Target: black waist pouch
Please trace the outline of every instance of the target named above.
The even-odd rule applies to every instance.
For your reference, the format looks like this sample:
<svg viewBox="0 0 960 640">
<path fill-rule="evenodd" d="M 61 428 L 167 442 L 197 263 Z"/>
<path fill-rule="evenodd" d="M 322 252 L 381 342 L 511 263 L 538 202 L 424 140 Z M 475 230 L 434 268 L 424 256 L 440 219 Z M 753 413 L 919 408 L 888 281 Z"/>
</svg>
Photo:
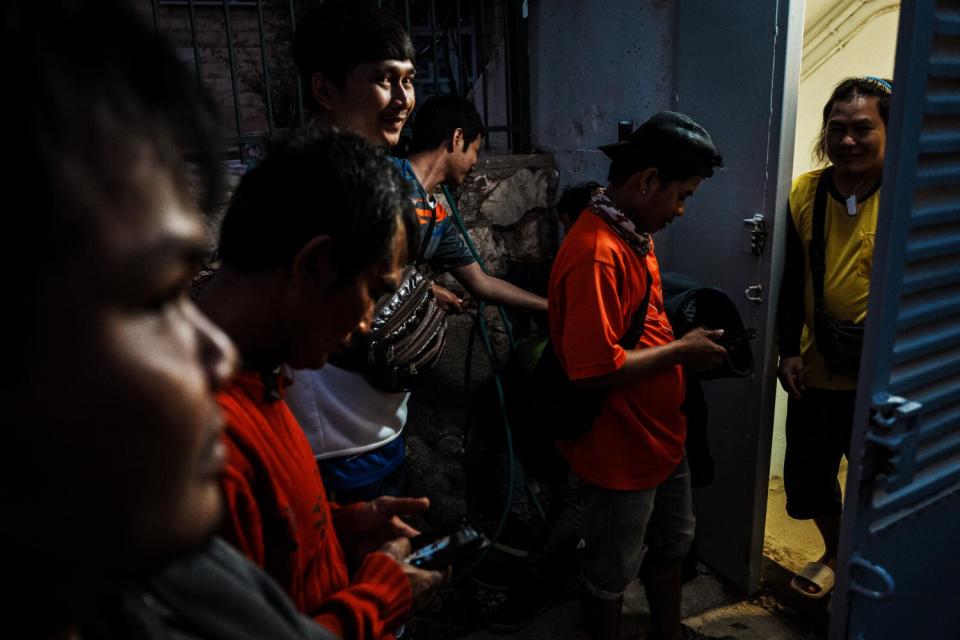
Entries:
<svg viewBox="0 0 960 640">
<path fill-rule="evenodd" d="M 827 371 L 832 374 L 856 378 L 859 371 L 862 350 L 864 330 L 864 324 L 847 321 L 836 320 L 824 311 L 815 314 L 815 338 L 817 348 L 823 358 Z"/>
<path fill-rule="evenodd" d="M 569 380 L 556 354 L 552 341 L 548 341 L 534 370 L 530 383 L 530 398 L 532 402 L 526 403 L 526 410 L 536 414 L 529 418 L 541 421 L 541 427 L 553 440 L 577 437 L 590 430 L 595 419 L 600 414 L 602 403 L 608 391 L 607 389 L 582 389 Z"/>
<path fill-rule="evenodd" d="M 814 298 L 814 330 L 816 346 L 824 360 L 827 371 L 831 374 L 856 378 L 859 372 L 864 330 L 864 324 L 834 319 L 825 309 L 824 298 L 824 283 L 826 268 L 825 235 L 826 201 L 829 183 L 832 178 L 833 167 L 827 167 L 819 178 L 814 202 L 811 238 L 808 250 Z"/>
<path fill-rule="evenodd" d="M 609 389 L 582 389 L 570 379 L 561 364 L 552 341 L 548 341 L 534 369 L 529 394 L 528 411 L 536 412 L 544 430 L 552 439 L 573 438 L 589 431 L 600 411 Z M 645 323 L 653 284 L 652 275 L 647 270 L 645 292 L 641 303 L 632 314 L 628 328 L 617 342 L 624 349 L 635 349 L 645 329 Z"/>
</svg>

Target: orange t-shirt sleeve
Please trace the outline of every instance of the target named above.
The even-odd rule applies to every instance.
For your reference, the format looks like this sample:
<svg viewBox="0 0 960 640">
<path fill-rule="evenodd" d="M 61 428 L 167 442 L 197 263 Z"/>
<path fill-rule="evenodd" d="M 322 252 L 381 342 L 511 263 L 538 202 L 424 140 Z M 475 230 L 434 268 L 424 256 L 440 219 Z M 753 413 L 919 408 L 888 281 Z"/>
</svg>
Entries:
<svg viewBox="0 0 960 640">
<path fill-rule="evenodd" d="M 627 328 L 624 324 L 624 313 L 615 270 L 612 266 L 590 261 L 574 266 L 564 275 L 561 316 L 564 320 L 559 347 L 560 360 L 571 380 L 591 378 L 611 373 L 623 366 L 626 356 L 624 349 L 617 343 Z"/>
</svg>

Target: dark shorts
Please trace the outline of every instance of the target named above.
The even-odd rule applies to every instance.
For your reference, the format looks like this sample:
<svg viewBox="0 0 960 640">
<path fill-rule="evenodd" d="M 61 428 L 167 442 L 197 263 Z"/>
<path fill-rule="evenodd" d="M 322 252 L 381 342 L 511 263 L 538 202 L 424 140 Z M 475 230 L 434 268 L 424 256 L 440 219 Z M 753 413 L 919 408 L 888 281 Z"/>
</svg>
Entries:
<svg viewBox="0 0 960 640">
<path fill-rule="evenodd" d="M 580 482 L 583 544 L 580 557 L 581 576 L 585 589 L 598 598 L 610 600 L 620 596 L 632 580 L 636 579 L 648 549 L 652 552 L 652 561 L 660 565 L 679 565 L 689 550 L 694 536 L 695 526 L 688 464 L 685 457 L 668 478 L 655 488 L 633 491 L 615 491 Z"/>
<path fill-rule="evenodd" d="M 841 457 L 848 454 L 851 435 L 856 394 L 855 390 L 826 390 L 807 387 L 802 400 L 789 399 L 786 426 L 787 443 L 784 466 L 784 486 L 787 498 L 787 513 L 795 519 L 808 519 L 836 515 L 842 513 L 841 489 L 837 478 Z"/>
</svg>

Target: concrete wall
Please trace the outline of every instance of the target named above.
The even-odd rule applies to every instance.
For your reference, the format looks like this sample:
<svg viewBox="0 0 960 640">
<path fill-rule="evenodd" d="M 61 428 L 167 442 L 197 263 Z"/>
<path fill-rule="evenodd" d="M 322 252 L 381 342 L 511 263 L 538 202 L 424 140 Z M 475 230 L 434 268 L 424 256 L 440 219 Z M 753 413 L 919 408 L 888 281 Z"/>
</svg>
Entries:
<svg viewBox="0 0 960 640">
<path fill-rule="evenodd" d="M 604 2 L 529 0 L 530 96 L 533 146 L 537 149 L 554 154 L 562 187 L 589 180 L 603 181 L 609 163 L 597 149 L 597 145 L 617 140 L 617 121 L 627 119 L 641 122 L 654 113 L 670 107 L 674 81 L 674 11 L 672 1 L 608 0 Z"/>
<path fill-rule="evenodd" d="M 812 146 L 819 132 L 822 120 L 822 109 L 836 85 L 846 77 L 864 75 L 892 78 L 893 74 L 899 12 L 895 2 L 875 1 L 864 3 L 866 10 L 846 18 L 828 44 L 838 49 L 826 56 L 817 56 L 811 48 L 818 42 L 811 19 L 826 18 L 822 15 L 808 16 L 805 28 L 805 42 L 798 101 L 794 164 L 794 177 L 815 168 L 811 156 Z M 786 394 L 778 386 L 770 476 L 782 476 L 785 445 Z M 836 5 L 853 4 L 838 1 Z"/>
</svg>

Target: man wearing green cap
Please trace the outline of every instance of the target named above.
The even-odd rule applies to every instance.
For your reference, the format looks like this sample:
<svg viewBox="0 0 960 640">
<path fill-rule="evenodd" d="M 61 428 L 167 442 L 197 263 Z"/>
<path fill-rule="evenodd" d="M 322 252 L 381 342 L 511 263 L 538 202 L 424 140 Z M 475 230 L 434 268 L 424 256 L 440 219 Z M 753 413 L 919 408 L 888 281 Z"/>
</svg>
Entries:
<svg viewBox="0 0 960 640">
<path fill-rule="evenodd" d="M 723 333 L 697 328 L 676 341 L 664 308 L 659 268 L 651 235 L 684 213 L 684 202 L 723 161 L 706 130 L 683 114 L 662 111 L 645 122 L 625 141 L 600 147 L 611 159 L 607 188 L 594 191 L 588 207 L 569 231 L 553 266 L 549 288 L 551 341 L 568 378 L 583 389 L 607 389 L 599 413 L 586 433 L 557 441 L 558 448 L 580 480 L 584 547 L 579 561 L 584 590 L 582 607 L 586 630 L 595 640 L 619 637 L 623 593 L 646 559 L 643 578 L 651 610 L 652 638 L 668 640 L 704 637 L 680 623 L 681 563 L 693 539 L 694 523 L 688 466 L 684 454 L 686 423 L 680 408 L 684 395 L 684 368 L 707 369 L 720 363 L 727 352 L 714 341 Z M 631 323 L 642 319 L 643 331 L 637 344 L 619 344 Z"/>
</svg>

